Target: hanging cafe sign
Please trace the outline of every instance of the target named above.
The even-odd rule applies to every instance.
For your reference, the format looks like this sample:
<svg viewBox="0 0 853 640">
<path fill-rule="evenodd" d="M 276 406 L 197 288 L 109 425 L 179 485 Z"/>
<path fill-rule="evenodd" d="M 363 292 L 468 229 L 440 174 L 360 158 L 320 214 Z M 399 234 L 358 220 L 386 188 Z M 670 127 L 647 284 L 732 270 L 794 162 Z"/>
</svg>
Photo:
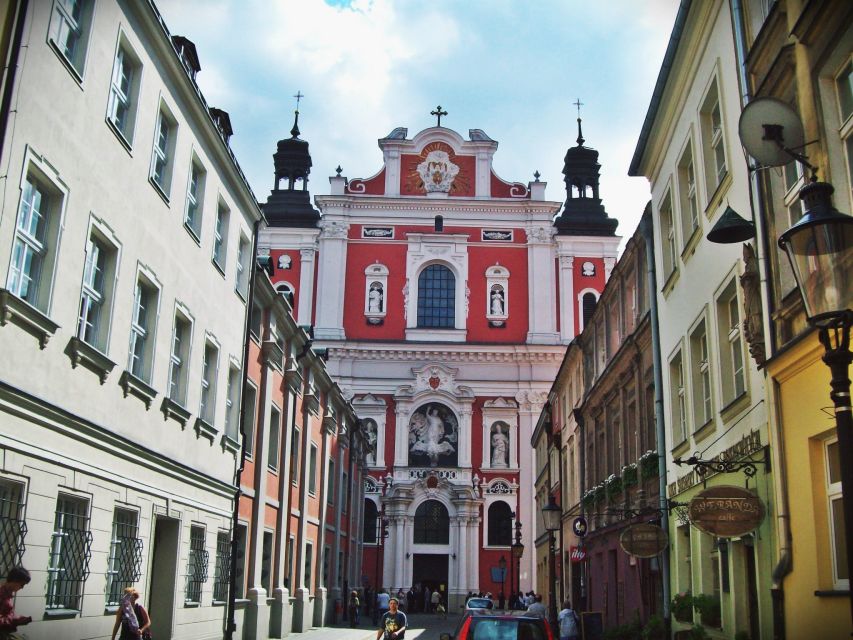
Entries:
<svg viewBox="0 0 853 640">
<path fill-rule="evenodd" d="M 649 523 L 642 523 L 629 526 L 620 536 L 620 545 L 627 554 L 642 558 L 651 558 L 663 552 L 667 547 L 669 542 L 667 533 L 659 526 Z"/>
<path fill-rule="evenodd" d="M 759 526 L 765 516 L 765 508 L 760 498 L 750 490 L 735 486 L 723 485 L 705 489 L 691 499 L 688 508 L 690 522 L 699 529 L 711 535 L 723 538 L 739 537 L 751 532 Z"/>
</svg>

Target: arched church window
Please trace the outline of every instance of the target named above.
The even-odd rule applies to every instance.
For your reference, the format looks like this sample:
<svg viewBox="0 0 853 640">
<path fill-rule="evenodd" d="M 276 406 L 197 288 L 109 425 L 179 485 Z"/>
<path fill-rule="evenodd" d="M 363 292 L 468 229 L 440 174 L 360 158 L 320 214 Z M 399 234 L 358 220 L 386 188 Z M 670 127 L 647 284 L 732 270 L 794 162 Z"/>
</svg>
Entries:
<svg viewBox="0 0 853 640">
<path fill-rule="evenodd" d="M 491 504 L 488 510 L 488 523 L 487 544 L 490 546 L 507 546 L 511 545 L 512 529 L 512 512 L 510 507 L 506 502 L 498 501 Z"/>
<path fill-rule="evenodd" d="M 280 282 L 275 287 L 276 291 L 285 298 L 293 308 L 294 302 L 294 289 L 289 283 L 285 282 Z"/>
<path fill-rule="evenodd" d="M 414 543 L 425 544 L 449 544 L 449 515 L 445 506 L 437 500 L 427 500 L 418 507 L 414 519 Z"/>
<path fill-rule="evenodd" d="M 595 310 L 597 299 L 594 293 L 589 292 L 583 295 L 582 300 L 582 315 L 584 328 L 588 324 Z"/>
<path fill-rule="evenodd" d="M 417 326 L 421 328 L 455 328 L 455 278 L 452 271 L 445 266 L 438 264 L 428 265 L 420 274 L 418 280 Z"/>
<path fill-rule="evenodd" d="M 377 537 L 378 515 L 378 510 L 375 502 L 371 499 L 365 498 L 365 504 L 363 530 L 363 539 L 364 543 L 375 544 Z"/>
</svg>

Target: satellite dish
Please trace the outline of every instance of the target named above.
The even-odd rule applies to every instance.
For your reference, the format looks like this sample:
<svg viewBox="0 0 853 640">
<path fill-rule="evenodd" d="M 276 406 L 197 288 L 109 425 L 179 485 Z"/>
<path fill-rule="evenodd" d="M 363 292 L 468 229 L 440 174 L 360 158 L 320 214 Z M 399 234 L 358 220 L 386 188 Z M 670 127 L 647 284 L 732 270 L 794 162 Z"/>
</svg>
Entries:
<svg viewBox="0 0 853 640">
<path fill-rule="evenodd" d="M 742 112 L 739 121 L 739 135 L 741 142 L 751 156 L 764 166 L 779 166 L 786 165 L 797 157 L 805 143 L 803 126 L 797 113 L 786 103 L 776 98 L 758 98 L 749 103 Z"/>
</svg>

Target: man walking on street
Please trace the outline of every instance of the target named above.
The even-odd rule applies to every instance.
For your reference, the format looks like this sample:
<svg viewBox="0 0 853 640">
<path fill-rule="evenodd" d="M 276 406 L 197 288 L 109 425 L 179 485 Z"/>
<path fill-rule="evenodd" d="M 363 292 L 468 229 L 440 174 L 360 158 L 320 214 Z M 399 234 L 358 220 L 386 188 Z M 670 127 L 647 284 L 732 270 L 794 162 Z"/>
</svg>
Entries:
<svg viewBox="0 0 853 640">
<path fill-rule="evenodd" d="M 403 640 L 407 624 L 407 618 L 404 612 L 398 610 L 398 601 L 396 597 L 392 597 L 389 601 L 389 610 L 381 617 L 377 633 L 376 640 Z"/>
</svg>

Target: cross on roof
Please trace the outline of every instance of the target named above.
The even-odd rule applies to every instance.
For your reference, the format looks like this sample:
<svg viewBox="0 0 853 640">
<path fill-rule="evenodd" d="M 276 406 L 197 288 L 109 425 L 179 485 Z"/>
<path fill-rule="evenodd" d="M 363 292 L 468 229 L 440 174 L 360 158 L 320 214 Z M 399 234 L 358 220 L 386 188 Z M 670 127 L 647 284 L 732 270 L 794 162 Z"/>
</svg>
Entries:
<svg viewBox="0 0 853 640">
<path fill-rule="evenodd" d="M 448 115 L 447 110 L 443 111 L 441 106 L 439 104 L 436 109 L 430 112 L 430 114 L 437 117 L 437 126 L 441 127 L 441 117 Z"/>
<path fill-rule="evenodd" d="M 580 118 L 580 107 L 585 105 L 581 102 L 579 98 L 577 98 L 575 103 L 571 103 L 577 107 L 578 114 L 578 118 Z"/>
<path fill-rule="evenodd" d="M 305 97 L 304 94 L 301 94 L 301 90 L 298 90 L 297 95 L 296 93 L 293 97 L 297 99 L 296 108 L 297 112 L 299 108 L 299 103 L 302 97 Z"/>
</svg>

